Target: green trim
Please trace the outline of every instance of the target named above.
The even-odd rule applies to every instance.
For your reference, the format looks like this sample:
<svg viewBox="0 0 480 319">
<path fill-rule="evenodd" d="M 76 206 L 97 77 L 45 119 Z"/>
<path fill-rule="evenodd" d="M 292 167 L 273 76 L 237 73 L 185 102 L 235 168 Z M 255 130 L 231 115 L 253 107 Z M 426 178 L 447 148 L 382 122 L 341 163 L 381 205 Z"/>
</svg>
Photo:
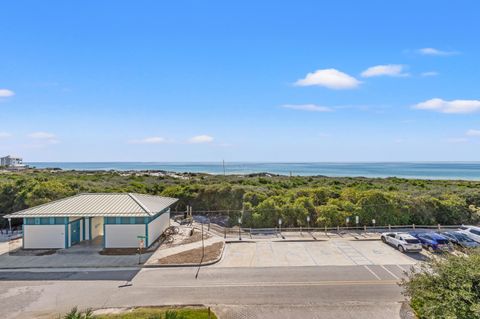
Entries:
<svg viewBox="0 0 480 319">
<path fill-rule="evenodd" d="M 148 223 L 146 223 L 145 226 L 145 239 L 146 237 L 145 247 L 147 247 L 148 249 L 149 245 L 149 241 L 148 230 Z"/>
<path fill-rule="evenodd" d="M 89 217 L 89 240 L 92 240 L 92 217 Z"/>
<path fill-rule="evenodd" d="M 85 218 L 82 218 L 82 239 L 80 240 L 85 240 Z"/>
<path fill-rule="evenodd" d="M 65 248 L 66 248 L 70 247 L 68 246 L 69 240 L 69 233 L 68 235 L 69 231 L 68 233 L 69 224 L 67 222 L 65 225 Z"/>
<path fill-rule="evenodd" d="M 103 248 L 106 248 L 106 232 L 105 228 L 106 222 L 106 217 L 104 217 L 103 230 Z"/>
<path fill-rule="evenodd" d="M 25 247 L 25 234 L 26 234 L 24 226 L 25 224 L 26 218 L 23 218 L 22 233 L 22 249 L 26 248 Z"/>
</svg>

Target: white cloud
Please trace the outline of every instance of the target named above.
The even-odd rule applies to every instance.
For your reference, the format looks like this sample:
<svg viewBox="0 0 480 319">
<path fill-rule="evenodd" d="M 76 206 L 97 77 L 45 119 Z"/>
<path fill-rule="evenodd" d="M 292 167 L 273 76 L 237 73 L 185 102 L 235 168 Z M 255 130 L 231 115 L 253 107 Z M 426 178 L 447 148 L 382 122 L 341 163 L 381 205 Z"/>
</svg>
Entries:
<svg viewBox="0 0 480 319">
<path fill-rule="evenodd" d="M 433 48 L 423 48 L 418 50 L 418 51 L 421 55 L 440 56 L 446 56 L 458 54 L 460 52 L 454 51 L 445 51 Z"/>
<path fill-rule="evenodd" d="M 162 144 L 167 142 L 168 141 L 164 138 L 162 137 L 158 137 L 154 136 L 156 137 L 148 137 L 141 139 L 135 140 L 131 140 L 130 143 L 133 144 Z"/>
<path fill-rule="evenodd" d="M 373 66 L 367 69 L 361 73 L 361 77 L 366 77 L 387 76 L 402 77 L 410 75 L 408 73 L 404 73 L 405 66 L 404 65 L 394 64 L 390 64 L 386 65 L 381 65 Z"/>
<path fill-rule="evenodd" d="M 478 137 L 480 136 L 480 130 L 472 129 L 471 129 L 467 131 L 466 134 L 467 136 L 471 136 Z"/>
<path fill-rule="evenodd" d="M 451 114 L 465 114 L 472 113 L 480 111 L 480 100 L 458 100 L 446 101 L 442 99 L 438 98 L 434 98 L 417 104 L 413 106 L 413 108 L 422 110 L 426 110 L 444 113 Z"/>
<path fill-rule="evenodd" d="M 12 136 L 13 135 L 7 132 L 0 132 L 0 139 L 3 138 L 7 138 Z"/>
<path fill-rule="evenodd" d="M 35 132 L 28 134 L 28 137 L 35 139 L 52 139 L 57 137 L 54 134 L 46 132 L 40 131 L 36 132 Z"/>
<path fill-rule="evenodd" d="M 323 106 L 321 106 L 313 104 L 300 104 L 296 105 L 292 104 L 286 104 L 281 106 L 284 108 L 296 110 L 314 112 L 329 112 L 333 111 L 331 108 Z"/>
<path fill-rule="evenodd" d="M 34 145 L 31 146 L 35 147 L 42 147 L 48 145 L 54 144 L 58 144 L 59 142 L 55 134 L 47 132 L 39 131 L 28 134 L 28 137 L 37 141 L 38 143 Z"/>
<path fill-rule="evenodd" d="M 208 135 L 200 135 L 192 137 L 187 141 L 190 143 L 198 144 L 203 143 L 209 143 L 213 141 L 214 139 L 214 138 Z"/>
<path fill-rule="evenodd" d="M 421 76 L 424 77 L 428 77 L 435 76 L 439 75 L 439 73 L 435 71 L 429 71 L 421 73 Z"/>
<path fill-rule="evenodd" d="M 305 78 L 297 80 L 295 83 L 296 86 L 321 86 L 332 89 L 352 89 L 358 87 L 362 82 L 353 77 L 347 74 L 332 68 L 333 69 L 326 69 L 318 70 L 312 73 L 308 73 Z"/>
<path fill-rule="evenodd" d="M 5 97 L 10 97 L 15 95 L 15 94 L 12 90 L 6 89 L 0 89 L 0 98 Z"/>
</svg>

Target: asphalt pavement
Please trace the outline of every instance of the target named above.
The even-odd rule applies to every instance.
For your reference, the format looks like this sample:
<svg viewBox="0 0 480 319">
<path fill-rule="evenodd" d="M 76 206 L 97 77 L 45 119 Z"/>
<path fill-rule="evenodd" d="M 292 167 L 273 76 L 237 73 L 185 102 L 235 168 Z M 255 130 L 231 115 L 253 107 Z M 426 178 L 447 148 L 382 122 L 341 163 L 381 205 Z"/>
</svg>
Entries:
<svg viewBox="0 0 480 319">
<path fill-rule="evenodd" d="M 269 267 L 254 267 L 244 268 L 226 267 L 141 269 L 57 271 L 0 271 L 0 299 L 3 305 L 2 318 L 48 318 L 70 310 L 73 306 L 99 308 L 139 306 L 201 304 L 211 306 L 223 318 L 356 318 L 400 318 L 400 310 L 403 299 L 400 288 L 397 283 L 409 265 L 355 265 L 349 266 Z"/>
</svg>

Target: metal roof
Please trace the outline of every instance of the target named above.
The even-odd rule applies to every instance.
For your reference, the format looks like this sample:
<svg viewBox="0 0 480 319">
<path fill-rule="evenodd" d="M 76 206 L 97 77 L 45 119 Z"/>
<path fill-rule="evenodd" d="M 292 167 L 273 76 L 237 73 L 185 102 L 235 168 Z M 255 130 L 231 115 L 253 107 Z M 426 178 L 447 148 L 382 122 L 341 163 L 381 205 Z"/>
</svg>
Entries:
<svg viewBox="0 0 480 319">
<path fill-rule="evenodd" d="M 169 207 L 179 199 L 151 195 L 127 193 L 83 193 L 74 196 L 54 201 L 4 216 L 4 218 L 44 217 L 80 217 L 113 216 L 146 217 L 154 215 Z"/>
</svg>

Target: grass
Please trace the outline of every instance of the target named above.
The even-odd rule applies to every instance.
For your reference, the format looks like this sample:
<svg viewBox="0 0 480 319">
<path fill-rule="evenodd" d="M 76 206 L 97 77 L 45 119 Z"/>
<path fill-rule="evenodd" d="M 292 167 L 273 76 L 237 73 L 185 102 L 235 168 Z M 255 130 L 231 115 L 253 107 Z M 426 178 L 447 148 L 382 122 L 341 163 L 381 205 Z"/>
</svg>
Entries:
<svg viewBox="0 0 480 319">
<path fill-rule="evenodd" d="M 210 312 L 210 316 L 207 308 L 199 307 L 178 308 L 156 307 L 141 307 L 130 310 L 123 313 L 99 315 L 95 316 L 96 319 L 160 319 L 164 319 L 167 311 L 177 313 L 177 317 L 171 316 L 169 318 L 188 319 L 218 319 L 213 312 Z"/>
</svg>

